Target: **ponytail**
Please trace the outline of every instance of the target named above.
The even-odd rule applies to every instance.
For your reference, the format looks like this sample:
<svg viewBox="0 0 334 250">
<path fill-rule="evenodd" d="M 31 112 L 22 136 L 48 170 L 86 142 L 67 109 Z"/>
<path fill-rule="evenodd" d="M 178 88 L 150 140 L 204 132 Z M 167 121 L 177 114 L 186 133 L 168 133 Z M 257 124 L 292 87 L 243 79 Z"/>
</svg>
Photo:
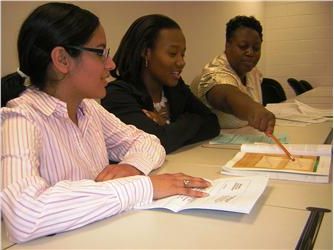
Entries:
<svg viewBox="0 0 334 250">
<path fill-rule="evenodd" d="M 21 77 L 18 72 L 14 72 L 1 78 L 1 107 L 5 107 L 8 101 L 17 97 L 26 89 L 26 88 L 25 84 L 24 86 L 25 78 Z"/>
</svg>

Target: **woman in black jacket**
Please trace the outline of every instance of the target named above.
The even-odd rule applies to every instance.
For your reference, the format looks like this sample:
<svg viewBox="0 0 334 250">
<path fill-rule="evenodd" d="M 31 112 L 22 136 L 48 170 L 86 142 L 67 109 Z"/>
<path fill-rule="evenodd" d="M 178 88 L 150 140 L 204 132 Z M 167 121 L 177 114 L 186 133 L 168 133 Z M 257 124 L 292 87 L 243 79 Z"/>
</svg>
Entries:
<svg viewBox="0 0 334 250">
<path fill-rule="evenodd" d="M 113 113 L 126 123 L 131 124 L 147 132 L 155 135 L 159 138 L 167 153 L 174 151 L 182 146 L 211 138 L 219 134 L 220 128 L 216 116 L 198 99 L 191 92 L 189 88 L 182 80 L 181 73 L 185 65 L 184 57 L 186 48 L 185 38 L 179 25 L 173 20 L 166 16 L 154 14 L 138 18 L 129 28 L 122 40 L 113 58 L 117 66 L 110 74 L 117 79 L 108 84 L 106 97 L 100 103 L 109 111 Z"/>
</svg>

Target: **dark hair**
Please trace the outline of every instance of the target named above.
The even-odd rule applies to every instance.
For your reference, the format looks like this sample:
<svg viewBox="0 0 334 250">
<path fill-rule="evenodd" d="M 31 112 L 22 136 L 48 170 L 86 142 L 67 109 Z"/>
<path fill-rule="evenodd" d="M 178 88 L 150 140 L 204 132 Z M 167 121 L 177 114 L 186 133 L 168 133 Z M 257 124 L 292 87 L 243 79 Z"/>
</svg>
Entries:
<svg viewBox="0 0 334 250">
<path fill-rule="evenodd" d="M 19 63 L 20 71 L 29 76 L 31 84 L 42 90 L 45 88 L 47 73 L 47 69 L 51 60 L 50 54 L 53 48 L 57 46 L 74 45 L 82 45 L 86 43 L 100 24 L 98 17 L 89 11 L 81 8 L 72 4 L 52 2 L 37 7 L 27 18 L 23 23 L 20 30 L 17 45 L 18 49 Z M 18 96 L 25 88 L 23 85 L 24 79 L 17 73 L 13 73 L 1 78 L 1 84 L 4 91 L 5 88 L 7 93 L 2 92 L 1 99 L 2 97 L 1 105 L 6 104 L 9 100 Z M 65 48 L 72 57 L 78 57 L 81 51 Z"/>
<path fill-rule="evenodd" d="M 262 32 L 262 27 L 260 23 L 255 17 L 251 16 L 237 16 L 233 18 L 229 20 L 229 21 L 226 25 L 226 41 L 229 41 L 232 37 L 235 31 L 241 27 L 246 27 L 255 30 L 259 35 L 262 42 L 263 37 Z"/>
<path fill-rule="evenodd" d="M 140 73 L 144 60 L 143 55 L 147 48 L 153 48 L 160 31 L 163 29 L 181 29 L 179 25 L 172 19 L 166 16 L 158 14 L 153 14 L 149 15 L 143 16 L 134 21 L 127 31 L 122 39 L 113 59 L 117 67 L 110 72 L 113 77 L 129 82 L 135 85 L 139 88 L 143 88 Z"/>
</svg>

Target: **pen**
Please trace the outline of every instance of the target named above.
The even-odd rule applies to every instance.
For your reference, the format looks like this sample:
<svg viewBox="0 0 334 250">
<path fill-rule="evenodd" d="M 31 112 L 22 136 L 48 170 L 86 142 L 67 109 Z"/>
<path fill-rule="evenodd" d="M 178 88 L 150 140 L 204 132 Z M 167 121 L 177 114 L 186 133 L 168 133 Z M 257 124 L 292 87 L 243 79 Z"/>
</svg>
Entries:
<svg viewBox="0 0 334 250">
<path fill-rule="evenodd" d="M 281 143 L 273 134 L 266 133 L 267 135 L 267 136 L 271 137 L 271 138 L 284 152 L 288 157 L 289 158 L 293 161 L 295 161 L 295 159 L 289 152 Z"/>
</svg>

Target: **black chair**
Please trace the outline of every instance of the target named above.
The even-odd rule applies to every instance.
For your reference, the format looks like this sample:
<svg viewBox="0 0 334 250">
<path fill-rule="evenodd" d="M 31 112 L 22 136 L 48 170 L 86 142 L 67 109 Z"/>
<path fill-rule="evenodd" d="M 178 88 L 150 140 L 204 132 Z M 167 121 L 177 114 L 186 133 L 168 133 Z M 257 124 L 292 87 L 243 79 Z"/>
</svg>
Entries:
<svg viewBox="0 0 334 250">
<path fill-rule="evenodd" d="M 303 86 L 299 83 L 299 81 L 293 78 L 288 78 L 287 81 L 294 91 L 296 95 L 299 95 L 305 92 L 306 91 Z"/>
<path fill-rule="evenodd" d="M 312 85 L 308 82 L 304 80 L 301 80 L 299 81 L 294 78 L 289 78 L 287 80 L 289 84 L 293 89 L 296 95 L 299 95 L 309 90 L 313 89 Z"/>
<path fill-rule="evenodd" d="M 5 107 L 8 101 L 19 96 L 19 94 L 25 90 L 26 88 L 22 85 L 24 84 L 19 83 L 20 81 L 24 81 L 18 74 L 14 73 L 8 75 L 1 78 L 1 107 Z"/>
<path fill-rule="evenodd" d="M 305 88 L 307 92 L 308 91 L 312 89 L 313 89 L 313 87 L 308 81 L 304 80 L 300 80 L 299 83 L 303 86 L 304 90 Z"/>
<path fill-rule="evenodd" d="M 269 103 L 279 103 L 284 101 L 287 99 L 286 96 L 285 92 L 283 88 L 279 82 L 273 79 L 269 78 L 263 78 L 263 80 L 261 84 L 262 94 L 263 105 L 265 106 L 266 105 Z"/>
</svg>

